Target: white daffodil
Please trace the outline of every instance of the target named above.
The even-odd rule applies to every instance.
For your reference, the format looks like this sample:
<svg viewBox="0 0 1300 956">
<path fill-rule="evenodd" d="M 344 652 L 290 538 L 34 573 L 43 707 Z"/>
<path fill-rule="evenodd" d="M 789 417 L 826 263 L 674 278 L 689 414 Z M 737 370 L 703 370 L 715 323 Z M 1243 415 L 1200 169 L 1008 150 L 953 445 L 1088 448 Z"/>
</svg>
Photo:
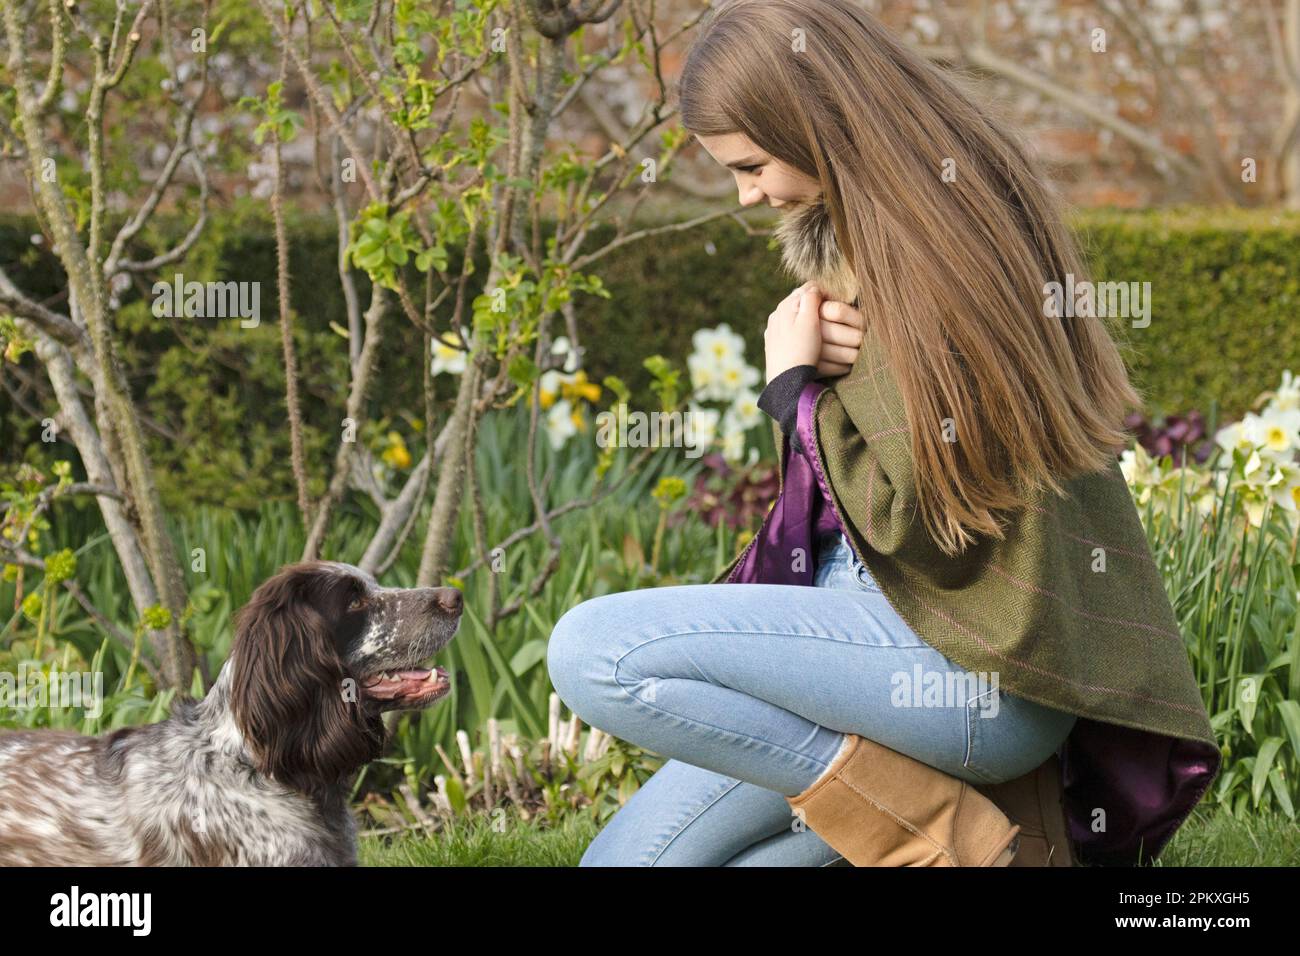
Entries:
<svg viewBox="0 0 1300 956">
<path fill-rule="evenodd" d="M 733 464 L 738 464 L 744 460 L 746 447 L 745 440 L 745 432 L 737 428 L 723 431 L 722 440 L 722 450 L 724 459 Z"/>
<path fill-rule="evenodd" d="M 564 336 L 558 336 L 553 341 L 550 353 L 566 357 L 562 368 L 564 372 L 571 374 L 577 371 L 578 355 L 572 347 L 569 339 Z"/>
<path fill-rule="evenodd" d="M 745 350 L 745 340 L 743 336 L 731 330 L 729 326 L 724 323 L 717 327 L 720 334 L 728 344 L 730 348 L 739 358 L 743 359 Z"/>
<path fill-rule="evenodd" d="M 742 337 L 732 331 L 727 323 L 722 323 L 712 329 L 701 329 L 696 331 L 691 340 L 696 353 L 706 355 L 714 362 L 720 365 L 735 361 L 743 361 L 744 341 Z"/>
<path fill-rule="evenodd" d="M 562 385 L 572 380 L 572 376 L 568 376 L 555 369 L 551 369 L 542 374 L 539 384 L 540 390 L 540 402 L 542 410 L 552 408 L 561 395 Z"/>
<path fill-rule="evenodd" d="M 747 430 L 756 426 L 762 421 L 763 414 L 757 405 L 758 393 L 749 388 L 741 388 L 737 393 L 733 402 L 728 411 L 740 429 Z"/>
<path fill-rule="evenodd" d="M 1255 419 L 1255 433 L 1258 437 L 1261 450 L 1268 456 L 1280 461 L 1290 461 L 1300 446 L 1300 410 L 1281 410 L 1270 408 Z"/>
<path fill-rule="evenodd" d="M 691 402 L 688 409 L 695 448 L 710 448 L 714 443 L 721 414 L 718 410 L 702 407 Z"/>
<path fill-rule="evenodd" d="M 1300 409 L 1300 380 L 1289 370 L 1284 370 L 1282 374 L 1282 382 L 1270 402 L 1268 407 L 1273 410 L 1280 411 L 1287 411 Z"/>
<path fill-rule="evenodd" d="M 696 330 L 692 339 L 694 350 L 688 357 L 687 362 L 695 397 L 702 400 L 731 401 L 741 389 L 757 384 L 761 376 L 758 370 L 744 361 L 744 340 L 724 323 L 712 329 Z"/>
<path fill-rule="evenodd" d="M 1239 450 L 1246 454 L 1255 447 L 1251 437 L 1246 420 L 1242 420 L 1231 424 L 1219 429 L 1215 435 L 1215 442 L 1231 456 L 1233 451 Z"/>
<path fill-rule="evenodd" d="M 723 393 L 721 397 L 725 400 L 730 400 L 738 396 L 741 391 L 759 382 L 760 374 L 757 369 L 745 363 L 743 359 L 725 364 L 721 367 L 720 384 Z"/>
<path fill-rule="evenodd" d="M 1261 527 L 1263 522 L 1263 516 L 1266 502 L 1256 499 L 1246 499 L 1243 504 L 1243 509 L 1251 526 L 1255 528 Z"/>
<path fill-rule="evenodd" d="M 1195 511 L 1200 518 L 1208 518 L 1212 516 L 1216 507 L 1216 500 L 1213 492 L 1207 490 L 1197 496 L 1194 500 Z"/>
<path fill-rule="evenodd" d="M 461 374 L 465 371 L 467 353 L 460 348 L 454 347 L 457 340 L 454 334 L 449 331 L 444 333 L 431 343 L 432 358 L 431 365 L 431 374 L 435 376 L 443 372 L 451 374 Z M 464 341 L 468 342 L 468 336 L 463 328 Z"/>
<path fill-rule="evenodd" d="M 1216 433 L 1215 442 L 1228 451 L 1239 450 L 1245 453 L 1260 451 L 1267 457 L 1274 460 L 1290 460 L 1300 446 L 1300 410 L 1278 410 L 1271 407 L 1261 416 L 1248 411 L 1241 421 L 1227 426 Z"/>
<path fill-rule="evenodd" d="M 1277 480 L 1271 483 L 1270 493 L 1277 504 L 1294 515 L 1300 511 L 1300 465 L 1292 463 L 1282 463 L 1277 468 Z"/>
<path fill-rule="evenodd" d="M 1249 479 L 1263 468 L 1263 460 L 1260 455 L 1258 449 L 1253 449 L 1250 454 L 1243 468 L 1243 477 Z"/>
<path fill-rule="evenodd" d="M 691 354 L 687 360 L 688 367 L 691 379 L 692 390 L 697 397 L 704 400 L 716 398 L 721 384 L 721 367 L 709 354 L 697 352 Z"/>
<path fill-rule="evenodd" d="M 574 417 L 574 411 L 570 402 L 566 399 L 562 399 L 553 403 L 546 416 L 545 425 L 547 436 L 553 450 L 559 451 L 564 445 L 578 430 Z"/>
<path fill-rule="evenodd" d="M 1119 458 L 1119 467 L 1124 478 L 1127 484 L 1131 487 L 1135 484 L 1137 473 L 1137 465 L 1135 451 L 1131 448 L 1123 450 Z"/>
</svg>

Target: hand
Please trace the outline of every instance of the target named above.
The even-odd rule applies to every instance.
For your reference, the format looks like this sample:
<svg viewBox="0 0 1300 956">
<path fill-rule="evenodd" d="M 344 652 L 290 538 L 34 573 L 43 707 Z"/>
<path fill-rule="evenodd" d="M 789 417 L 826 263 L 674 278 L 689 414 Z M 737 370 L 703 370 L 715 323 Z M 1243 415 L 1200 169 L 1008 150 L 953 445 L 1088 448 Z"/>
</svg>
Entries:
<svg viewBox="0 0 1300 956">
<path fill-rule="evenodd" d="M 821 323 L 817 317 L 822 295 L 810 281 L 791 292 L 769 316 L 764 336 L 767 382 L 790 368 L 801 365 L 817 365 L 822 350 Z"/>
<path fill-rule="evenodd" d="M 855 362 L 864 338 L 865 320 L 859 310 L 843 302 L 832 300 L 823 300 L 820 306 L 820 333 L 821 347 L 817 363 L 818 375 L 839 375 L 849 372 Z"/>
</svg>

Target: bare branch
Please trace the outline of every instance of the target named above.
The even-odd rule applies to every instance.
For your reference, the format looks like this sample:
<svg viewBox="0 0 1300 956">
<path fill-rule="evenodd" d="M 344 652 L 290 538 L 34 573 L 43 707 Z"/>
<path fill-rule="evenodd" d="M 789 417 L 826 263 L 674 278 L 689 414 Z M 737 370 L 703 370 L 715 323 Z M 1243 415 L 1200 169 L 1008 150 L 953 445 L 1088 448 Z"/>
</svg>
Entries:
<svg viewBox="0 0 1300 956">
<path fill-rule="evenodd" d="M 290 295 L 289 250 L 283 205 L 286 176 L 283 163 L 281 139 L 277 125 L 272 135 L 275 182 L 271 200 L 276 246 L 277 293 L 286 390 L 285 400 L 289 423 L 291 450 L 291 463 L 297 490 L 297 502 L 304 527 L 309 526 L 310 518 L 301 408 L 298 390 L 298 363 L 292 335 L 292 312 Z M 278 82 L 283 85 L 287 74 L 288 54 L 282 47 Z"/>
<path fill-rule="evenodd" d="M 346 417 L 358 424 L 363 417 L 362 412 L 371 377 L 377 363 L 381 336 L 382 319 L 387 306 L 387 290 L 376 282 L 371 291 L 371 301 L 364 318 L 364 343 L 353 375 L 346 408 Z M 324 539 L 332 509 L 345 492 L 349 476 L 351 459 L 357 442 L 348 440 L 341 435 L 335 458 L 333 474 L 324 496 L 318 501 L 304 550 L 303 559 L 308 560 L 317 556 Z"/>
<path fill-rule="evenodd" d="M 374 181 L 366 164 L 359 160 L 365 154 L 342 119 L 331 98 L 325 91 L 320 81 L 304 58 L 281 21 L 274 13 L 268 0 L 258 0 L 259 7 L 276 32 L 282 47 L 289 52 L 309 94 L 319 110 L 328 118 L 332 127 L 343 140 L 353 157 L 358 158 L 357 169 L 372 201 L 380 201 L 381 194 Z"/>
<path fill-rule="evenodd" d="M 89 350 L 90 344 L 86 331 L 68 317 L 53 311 L 29 298 L 18 289 L 4 270 L 0 266 L 0 303 L 16 314 L 33 322 L 53 338 L 75 350 Z"/>
<path fill-rule="evenodd" d="M 199 222 L 177 249 L 183 251 L 171 258 L 166 254 L 150 261 L 153 268 L 175 261 L 182 257 L 198 238 L 206 221 L 208 196 L 208 184 L 202 160 L 193 150 L 192 137 L 193 123 L 199 104 L 208 88 L 208 58 L 205 51 L 199 58 L 198 89 L 183 109 L 177 121 L 175 139 L 172 149 L 144 203 L 119 231 L 112 244 L 104 265 L 104 276 L 110 280 L 119 270 L 119 264 L 127 245 L 149 221 L 174 177 L 182 160 L 188 158 L 201 186 Z M 121 269 L 128 271 L 143 271 L 144 264 L 122 264 Z M 206 3 L 202 13 L 201 28 L 206 30 L 208 10 Z"/>
<path fill-rule="evenodd" d="M 200 190 L 198 217 L 180 243 L 158 255 L 143 261 L 122 260 L 116 263 L 113 272 L 109 273 L 106 268 L 106 278 L 120 272 L 141 273 L 151 272 L 181 260 L 187 255 L 205 230 L 209 213 L 209 185 L 205 165 L 192 150 L 185 157 L 198 181 Z"/>
<path fill-rule="evenodd" d="M 630 463 L 626 471 L 615 480 L 588 498 L 572 500 L 549 510 L 546 515 L 549 522 L 571 512 L 592 507 L 606 498 L 615 491 L 643 466 L 645 462 L 658 448 L 651 445 L 640 450 Z M 518 529 L 497 543 L 496 548 L 506 549 L 534 534 L 543 526 L 540 518 L 526 526 Z M 481 555 L 455 573 L 455 577 L 463 579 L 483 565 L 486 557 Z"/>
<path fill-rule="evenodd" d="M 1171 169 L 1191 179 L 1200 178 L 1200 170 L 1193 162 L 1167 146 L 1156 136 L 1097 105 L 1095 101 L 997 54 L 983 44 L 975 43 L 965 47 L 965 60 L 969 66 L 1006 79 L 1050 99 L 1126 139 L 1145 152 L 1163 159 Z M 955 51 L 944 47 L 920 48 L 919 53 L 934 61 L 951 62 L 956 58 Z"/>
<path fill-rule="evenodd" d="M 681 222 L 646 228 L 615 239 L 598 249 L 573 261 L 570 268 L 581 270 L 619 248 L 630 243 L 652 236 L 666 233 L 686 231 L 713 220 L 732 216 L 734 211 L 730 209 L 724 209 Z"/>
<path fill-rule="evenodd" d="M 52 34 L 52 44 L 51 61 L 46 85 L 37 103 L 37 112 L 39 116 L 47 113 L 61 89 L 63 72 L 67 46 L 66 28 L 62 13 L 63 4 L 58 0 L 48 0 Z"/>
</svg>

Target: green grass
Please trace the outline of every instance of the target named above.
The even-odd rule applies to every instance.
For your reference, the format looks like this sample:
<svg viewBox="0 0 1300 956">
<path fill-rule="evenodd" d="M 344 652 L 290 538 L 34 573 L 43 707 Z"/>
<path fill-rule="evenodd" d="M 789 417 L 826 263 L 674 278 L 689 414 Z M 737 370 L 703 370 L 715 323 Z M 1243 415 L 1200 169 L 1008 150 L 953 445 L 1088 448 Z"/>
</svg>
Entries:
<svg viewBox="0 0 1300 956">
<path fill-rule="evenodd" d="M 1238 867 L 1300 867 L 1300 825 L 1281 814 L 1265 813 L 1247 817 L 1234 817 L 1203 804 L 1194 811 L 1167 846 L 1156 865 L 1171 867 L 1204 867 L 1215 866 Z"/>
<path fill-rule="evenodd" d="M 586 848 L 597 832 L 597 824 L 586 814 L 567 814 L 559 826 L 548 826 L 535 821 L 522 821 L 510 810 L 491 818 L 481 815 L 456 823 L 434 836 L 410 832 L 401 835 L 362 836 L 358 854 L 362 866 L 576 866 Z"/>
<path fill-rule="evenodd" d="M 567 814 L 558 827 L 520 820 L 512 814 L 499 816 L 496 825 L 482 815 L 433 836 L 412 832 L 396 836 L 363 836 L 360 842 L 360 862 L 365 866 L 575 866 L 599 829 L 588 814 Z M 1163 867 L 1279 867 L 1300 865 L 1300 826 L 1280 815 L 1266 814 L 1240 820 L 1202 807 L 1195 810 L 1168 845 L 1155 865 Z"/>
</svg>

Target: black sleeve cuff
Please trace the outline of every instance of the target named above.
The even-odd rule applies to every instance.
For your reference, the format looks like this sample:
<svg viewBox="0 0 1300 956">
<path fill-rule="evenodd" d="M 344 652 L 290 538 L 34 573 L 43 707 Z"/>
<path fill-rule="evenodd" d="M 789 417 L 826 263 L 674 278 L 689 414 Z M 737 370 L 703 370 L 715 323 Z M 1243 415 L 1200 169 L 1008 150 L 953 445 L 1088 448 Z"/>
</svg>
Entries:
<svg viewBox="0 0 1300 956">
<path fill-rule="evenodd" d="M 797 428 L 798 400 L 805 385 L 816 377 L 817 371 L 815 365 L 798 365 L 790 368 L 779 374 L 768 383 L 757 400 L 758 408 L 780 423 L 783 433 L 793 442 L 796 448 L 801 447 L 796 434 Z"/>
</svg>

